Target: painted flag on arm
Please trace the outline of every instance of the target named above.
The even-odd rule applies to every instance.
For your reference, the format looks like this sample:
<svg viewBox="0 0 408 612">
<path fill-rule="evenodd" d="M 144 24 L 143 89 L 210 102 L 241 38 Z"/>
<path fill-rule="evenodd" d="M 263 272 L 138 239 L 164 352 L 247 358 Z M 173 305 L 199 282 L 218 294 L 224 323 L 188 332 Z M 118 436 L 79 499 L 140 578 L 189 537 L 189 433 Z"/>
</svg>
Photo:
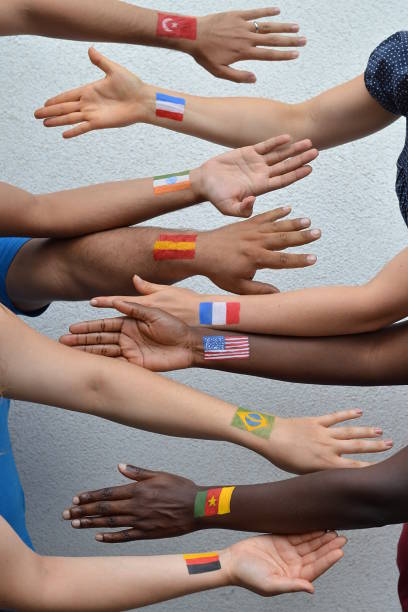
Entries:
<svg viewBox="0 0 408 612">
<path fill-rule="evenodd" d="M 197 39 L 197 19 L 194 17 L 163 13 L 159 12 L 158 14 L 158 18 L 156 35 L 172 38 L 181 38 L 193 40 Z"/>
<path fill-rule="evenodd" d="M 204 359 L 209 360 L 229 359 L 240 358 L 248 358 L 250 354 L 249 347 L 249 339 L 245 336 L 203 336 Z"/>
<path fill-rule="evenodd" d="M 168 95 L 163 93 L 157 92 L 156 95 L 156 116 L 164 118 L 172 119 L 178 121 L 183 121 L 185 108 L 185 99 Z"/>
<path fill-rule="evenodd" d="M 196 495 L 194 507 L 194 517 L 221 515 L 230 513 L 230 507 L 232 494 L 236 486 L 231 486 L 229 487 L 224 487 L 214 488 L 198 492 Z"/>
<path fill-rule="evenodd" d="M 197 234 L 160 234 L 159 239 L 155 242 L 154 247 L 153 256 L 156 261 L 170 259 L 194 259 L 195 255 Z"/>
<path fill-rule="evenodd" d="M 189 574 L 197 574 L 205 572 L 213 571 L 221 569 L 221 564 L 219 558 L 219 554 L 216 552 L 207 552 L 209 553 L 184 554 L 183 557 L 186 562 L 187 568 Z"/>
<path fill-rule="evenodd" d="M 272 415 L 255 411 L 246 410 L 242 408 L 238 408 L 232 420 L 231 425 L 240 429 L 251 433 L 265 439 L 269 439 L 271 433 L 274 425 L 275 417 Z"/>
<path fill-rule="evenodd" d="M 199 306 L 199 318 L 200 324 L 207 325 L 219 325 L 238 324 L 240 320 L 240 302 L 202 302 Z"/>
<path fill-rule="evenodd" d="M 189 176 L 189 170 L 176 173 L 158 176 L 154 176 L 153 183 L 154 194 L 158 195 L 166 193 L 173 192 L 189 188 L 191 184 Z"/>
</svg>

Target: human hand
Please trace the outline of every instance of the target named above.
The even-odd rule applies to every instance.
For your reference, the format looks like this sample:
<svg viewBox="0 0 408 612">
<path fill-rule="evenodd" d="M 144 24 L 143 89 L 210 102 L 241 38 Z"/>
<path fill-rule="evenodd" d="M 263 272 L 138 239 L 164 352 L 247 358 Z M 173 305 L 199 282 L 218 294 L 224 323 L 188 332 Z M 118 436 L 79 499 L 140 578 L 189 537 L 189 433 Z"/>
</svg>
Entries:
<svg viewBox="0 0 408 612">
<path fill-rule="evenodd" d="M 250 72 L 233 68 L 229 65 L 239 61 L 248 60 L 279 61 L 296 59 L 299 55 L 297 51 L 284 51 L 272 49 L 266 47 L 300 47 L 306 45 L 306 38 L 297 36 L 286 36 L 281 34 L 294 34 L 298 32 L 299 25 L 291 23 L 258 22 L 258 33 L 252 20 L 275 16 L 281 12 L 278 8 L 266 8 L 241 11 L 233 11 L 213 14 L 197 18 L 197 39 L 191 50 L 187 50 L 199 64 L 214 76 L 240 83 L 252 83 L 256 82 L 256 76 Z"/>
<path fill-rule="evenodd" d="M 90 48 L 88 52 L 91 62 L 105 73 L 105 77 L 100 80 L 94 82 L 63 93 L 46 101 L 43 107 L 36 110 L 34 114 L 37 119 L 43 119 L 45 127 L 52 127 L 70 125 L 76 126 L 64 132 L 62 137 L 71 138 L 98 129 L 121 127 L 145 121 L 147 117 L 147 111 L 144 102 L 144 92 L 145 86 L 142 80 L 125 68 L 105 57 L 94 48 Z"/>
<path fill-rule="evenodd" d="M 304 140 L 285 147 L 291 140 L 290 135 L 282 135 L 255 145 L 233 150 L 213 158 L 204 163 L 194 174 L 193 189 L 198 189 L 198 197 L 211 202 L 222 214 L 234 216 L 249 217 L 252 213 L 256 196 L 286 187 L 307 176 L 312 172 L 311 166 L 306 165 L 318 156 L 318 150 L 311 148 L 313 143 L 309 140 Z"/>
<path fill-rule="evenodd" d="M 348 410 L 317 417 L 288 418 L 276 417 L 271 434 L 266 443 L 266 452 L 261 453 L 283 470 L 297 474 L 304 474 L 316 471 L 335 468 L 357 468 L 369 466 L 368 462 L 345 458 L 343 454 L 358 454 L 383 452 L 391 449 L 393 445 L 391 440 L 378 439 L 383 433 L 381 429 L 370 427 L 333 427 L 348 420 L 359 418 L 363 414 L 361 410 Z"/>
<path fill-rule="evenodd" d="M 125 530 L 107 533 L 97 533 L 96 538 L 100 542 L 111 543 L 126 542 L 134 540 L 172 537 L 185 534 L 197 529 L 194 517 L 194 502 L 198 488 L 191 480 L 164 472 L 156 472 L 120 463 L 118 469 L 125 476 L 134 481 L 130 484 L 81 493 L 73 498 L 73 506 L 63 511 L 63 518 L 71 521 L 72 527 L 80 529 L 89 528 L 107 528 L 126 527 Z"/>
<path fill-rule="evenodd" d="M 315 532 L 315 533 L 291 536 L 262 535 L 246 539 L 227 548 L 220 556 L 222 567 L 228 571 L 231 584 L 243 587 L 263 596 L 272 596 L 291 592 L 304 591 L 310 593 L 315 592 L 312 582 L 329 569 L 344 556 L 342 549 L 347 542 L 346 538 L 338 536 L 336 532 Z"/>
<path fill-rule="evenodd" d="M 113 307 L 126 316 L 77 323 L 70 326 L 70 333 L 61 337 L 59 342 L 83 351 L 115 358 L 125 359 L 130 363 L 155 371 L 167 371 L 190 367 L 193 363 L 193 332 L 184 322 L 161 310 L 147 307 L 127 301 L 113 301 Z"/>
</svg>

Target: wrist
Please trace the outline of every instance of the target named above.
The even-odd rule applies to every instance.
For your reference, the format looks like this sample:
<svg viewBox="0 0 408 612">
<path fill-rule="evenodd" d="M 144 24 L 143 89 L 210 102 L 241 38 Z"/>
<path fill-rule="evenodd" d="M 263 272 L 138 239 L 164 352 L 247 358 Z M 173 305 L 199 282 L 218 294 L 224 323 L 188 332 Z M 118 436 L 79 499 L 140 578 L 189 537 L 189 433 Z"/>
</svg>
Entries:
<svg viewBox="0 0 408 612">
<path fill-rule="evenodd" d="M 154 124 L 156 115 L 155 114 L 155 99 L 157 88 L 147 83 L 143 83 L 137 100 L 134 101 L 134 106 L 133 115 L 138 117 L 138 122 L 149 124 Z M 142 115 L 140 110 L 142 107 Z"/>
<path fill-rule="evenodd" d="M 190 327 L 189 347 L 191 351 L 192 360 L 191 367 L 201 367 L 204 363 L 203 336 L 204 335 L 210 335 L 212 332 L 212 330 L 208 328 Z"/>
<path fill-rule="evenodd" d="M 232 586 L 237 584 L 233 571 L 233 554 L 230 547 L 227 547 L 219 552 L 220 563 L 223 574 L 222 581 L 224 586 Z"/>
<path fill-rule="evenodd" d="M 190 181 L 191 189 L 193 193 L 195 203 L 200 203 L 206 201 L 206 196 L 204 192 L 203 185 L 202 170 L 201 166 L 190 171 L 189 176 Z"/>
</svg>

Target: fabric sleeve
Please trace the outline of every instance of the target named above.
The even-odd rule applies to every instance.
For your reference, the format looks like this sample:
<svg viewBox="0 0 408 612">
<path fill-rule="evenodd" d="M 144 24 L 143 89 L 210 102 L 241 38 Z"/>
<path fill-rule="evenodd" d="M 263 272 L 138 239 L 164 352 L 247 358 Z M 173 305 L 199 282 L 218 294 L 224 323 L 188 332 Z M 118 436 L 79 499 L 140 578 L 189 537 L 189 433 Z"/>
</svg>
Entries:
<svg viewBox="0 0 408 612">
<path fill-rule="evenodd" d="M 394 34 L 384 41 L 374 50 L 369 59 L 365 74 L 365 83 L 368 91 L 371 95 L 383 108 L 392 113 L 398 115 L 408 115 L 408 31 L 401 31 Z"/>
<path fill-rule="evenodd" d="M 16 314 L 32 317 L 38 316 L 42 314 L 47 310 L 48 306 L 38 310 L 25 312 L 20 310 L 13 304 L 8 295 L 6 282 L 9 269 L 15 257 L 20 250 L 31 238 L 24 238 L 8 237 L 6 238 L 0 238 L 0 302 L 9 309 Z"/>
</svg>

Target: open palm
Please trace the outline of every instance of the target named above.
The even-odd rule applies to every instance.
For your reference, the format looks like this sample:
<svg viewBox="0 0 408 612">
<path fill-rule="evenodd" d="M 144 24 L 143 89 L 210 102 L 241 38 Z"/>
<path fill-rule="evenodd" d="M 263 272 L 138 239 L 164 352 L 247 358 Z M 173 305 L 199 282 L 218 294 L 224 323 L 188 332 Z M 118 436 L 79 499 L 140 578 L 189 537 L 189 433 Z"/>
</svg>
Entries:
<svg viewBox="0 0 408 612">
<path fill-rule="evenodd" d="M 77 323 L 70 326 L 71 334 L 63 336 L 60 340 L 63 344 L 78 348 L 84 351 L 111 357 L 126 359 L 130 363 L 141 366 L 153 371 L 166 371 L 191 367 L 192 361 L 190 331 L 187 325 L 167 313 L 154 308 L 147 308 L 138 304 L 118 301 L 113 304 L 118 310 L 128 316 Z"/>
<path fill-rule="evenodd" d="M 45 120 L 43 124 L 47 127 L 52 127 L 68 125 L 75 125 L 75 127 L 63 133 L 64 138 L 71 138 L 98 129 L 126 126 L 143 120 L 145 111 L 140 99 L 144 84 L 137 76 L 118 64 L 109 60 L 93 48 L 89 48 L 89 55 L 91 62 L 105 72 L 105 78 L 61 94 L 48 100 L 42 108 L 38 109 L 35 113 L 36 118 Z"/>
<path fill-rule="evenodd" d="M 252 211 L 256 196 L 275 190 L 283 188 L 307 176 L 311 172 L 311 168 L 307 164 L 317 157 L 318 151 L 312 148 L 312 142 L 307 139 L 290 145 L 290 136 L 282 135 L 257 144 L 237 149 L 215 157 L 207 161 L 200 167 L 203 193 L 207 199 L 211 202 L 224 214 L 240 216 L 250 216 Z"/>
<path fill-rule="evenodd" d="M 231 564 L 232 579 L 235 584 L 249 589 L 261 595 L 267 596 L 296 591 L 306 591 L 311 593 L 314 591 L 312 582 L 336 563 L 343 555 L 342 548 L 346 542 L 345 537 L 340 537 L 334 532 L 327 533 L 318 532 L 310 534 L 289 536 L 280 536 L 268 535 L 253 537 L 233 545 L 230 549 L 232 559 Z"/>
</svg>

